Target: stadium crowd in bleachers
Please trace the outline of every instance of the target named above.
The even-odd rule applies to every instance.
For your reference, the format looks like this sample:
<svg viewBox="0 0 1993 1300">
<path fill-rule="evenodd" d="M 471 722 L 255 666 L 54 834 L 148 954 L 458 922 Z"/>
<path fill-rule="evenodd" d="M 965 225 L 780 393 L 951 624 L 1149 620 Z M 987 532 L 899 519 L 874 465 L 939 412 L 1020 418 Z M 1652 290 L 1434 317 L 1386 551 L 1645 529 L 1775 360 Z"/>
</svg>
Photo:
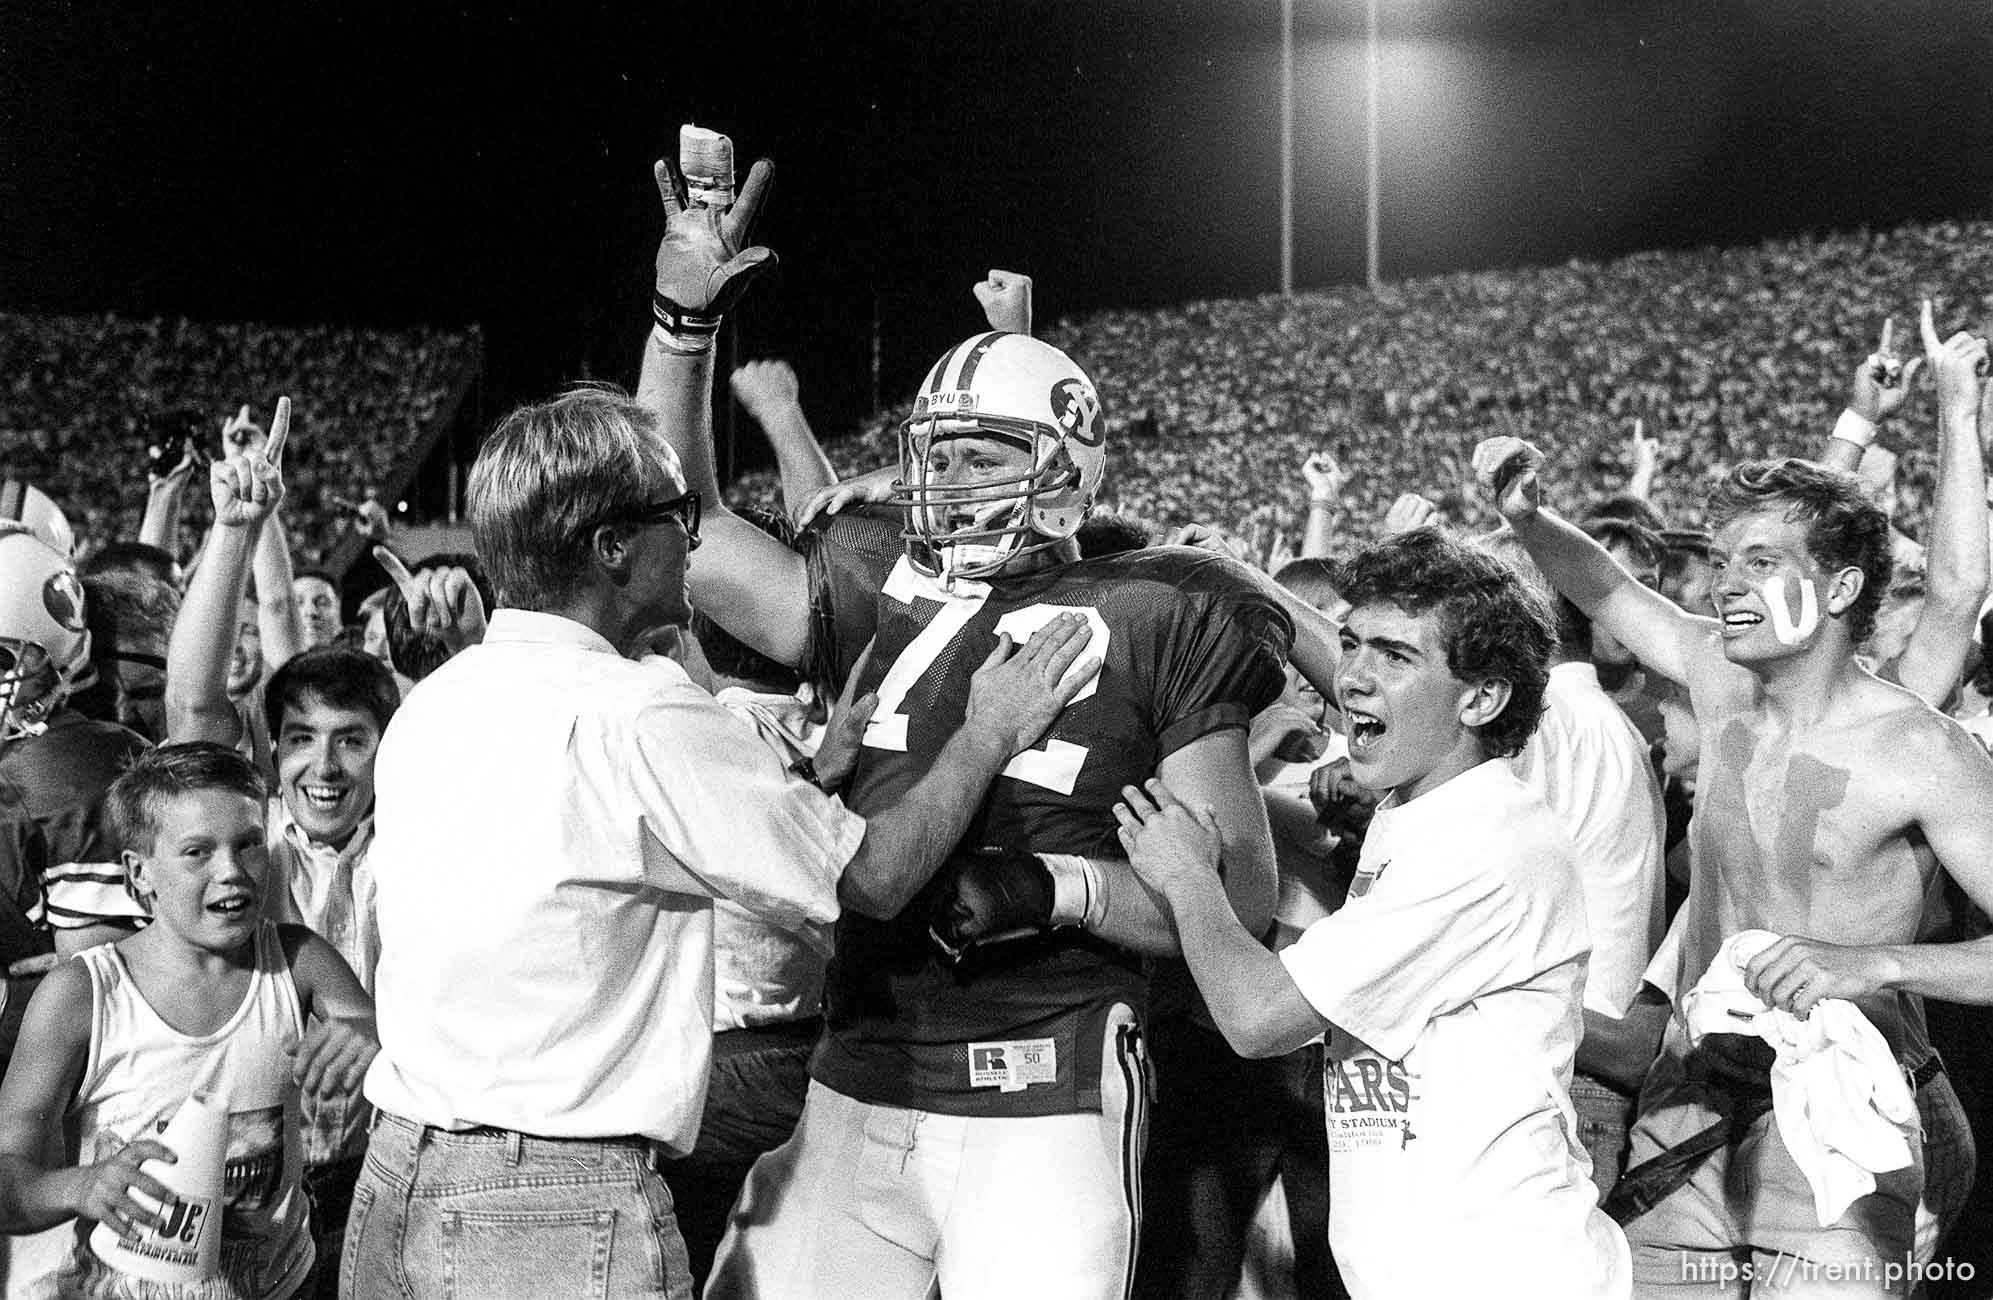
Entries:
<svg viewBox="0 0 1993 1300">
<path fill-rule="evenodd" d="M 85 555 L 113 539 L 135 537 L 147 501 L 147 443 L 178 430 L 162 418 L 196 412 L 204 450 L 213 455 L 220 426 L 242 401 L 279 390 L 293 395 L 301 420 L 316 432 L 292 473 L 292 541 L 301 567 L 320 566 L 350 523 L 331 496 L 360 500 L 368 487 L 391 490 L 402 463 L 477 363 L 476 333 L 212 324 L 182 319 L 31 316 L 0 312 L 0 462 L 12 476 L 37 485 L 64 504 Z M 199 482 L 188 492 L 181 549 L 189 554 L 209 522 Z M 169 470 L 181 453 L 175 444 L 158 470 Z"/>
</svg>

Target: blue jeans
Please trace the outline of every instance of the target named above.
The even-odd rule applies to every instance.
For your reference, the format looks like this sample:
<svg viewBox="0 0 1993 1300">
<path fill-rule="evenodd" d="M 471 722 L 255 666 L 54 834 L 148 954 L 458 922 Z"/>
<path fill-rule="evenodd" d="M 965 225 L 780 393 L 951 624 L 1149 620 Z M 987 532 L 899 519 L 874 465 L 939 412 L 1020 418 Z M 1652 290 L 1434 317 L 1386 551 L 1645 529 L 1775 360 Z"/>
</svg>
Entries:
<svg viewBox="0 0 1993 1300">
<path fill-rule="evenodd" d="M 649 1143 L 633 1138 L 599 1140 L 547 1139 L 494 1129 L 449 1133 L 381 1112 L 353 1198 L 340 1272 L 341 1300 L 420 1300 L 427 1297 L 459 1297 L 463 1300 L 544 1300 L 553 1297 L 692 1299 L 690 1275 L 669 1192 L 655 1171 Z"/>
</svg>

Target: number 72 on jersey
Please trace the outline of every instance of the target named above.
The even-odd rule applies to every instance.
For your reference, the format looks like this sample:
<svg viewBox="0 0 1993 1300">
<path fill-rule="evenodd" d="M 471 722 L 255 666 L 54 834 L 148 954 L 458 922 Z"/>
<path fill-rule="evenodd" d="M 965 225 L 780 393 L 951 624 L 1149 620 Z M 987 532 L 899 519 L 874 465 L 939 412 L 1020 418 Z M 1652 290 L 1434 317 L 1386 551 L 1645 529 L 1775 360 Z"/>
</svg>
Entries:
<svg viewBox="0 0 1993 1300">
<path fill-rule="evenodd" d="M 947 647 L 957 640 L 990 598 L 991 589 L 987 583 L 965 582 L 951 590 L 917 572 L 902 556 L 881 589 L 886 597 L 911 606 L 916 598 L 941 606 L 931 621 L 907 644 L 877 687 L 878 702 L 862 741 L 869 748 L 905 752 L 908 747 L 907 696 Z M 1001 774 L 1066 795 L 1072 794 L 1088 754 L 1088 747 L 1051 738 L 1040 746 L 1014 756 Z M 1058 614 L 1070 612 L 1086 616 L 1093 635 L 1073 672 L 1091 658 L 1104 663 L 1111 632 L 1096 608 L 1035 603 L 1009 612 L 997 621 L 993 631 L 1020 645 Z M 1097 673 L 1075 696 L 1074 703 L 1087 698 L 1097 691 Z"/>
</svg>

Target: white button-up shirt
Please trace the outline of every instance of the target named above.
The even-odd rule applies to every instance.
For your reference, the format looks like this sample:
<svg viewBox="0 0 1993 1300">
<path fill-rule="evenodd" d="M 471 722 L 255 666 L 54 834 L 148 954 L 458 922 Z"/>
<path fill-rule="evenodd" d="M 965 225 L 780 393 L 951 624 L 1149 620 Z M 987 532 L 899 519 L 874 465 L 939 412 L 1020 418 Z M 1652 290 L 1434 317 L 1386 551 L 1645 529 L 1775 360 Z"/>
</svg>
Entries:
<svg viewBox="0 0 1993 1300">
<path fill-rule="evenodd" d="M 350 965 L 367 991 L 373 992 L 380 945 L 369 851 L 374 833 L 371 815 L 361 822 L 342 849 L 311 841 L 280 798 L 271 801 L 267 840 L 271 874 L 266 913 L 272 919 L 305 925 L 328 941 Z M 364 1154 L 372 1111 L 358 1095 L 321 1098 L 307 1094 L 302 1099 L 304 1158 L 307 1168 Z"/>
<path fill-rule="evenodd" d="M 505 609 L 493 615 L 486 640 L 453 659 L 408 695 L 379 748 L 373 865 L 382 948 L 376 990 L 382 1051 L 367 1076 L 366 1095 L 378 1107 L 427 1124 L 456 1129 L 485 1125 L 556 1137 L 648 1136 L 681 1154 L 695 1142 L 710 1060 L 713 993 L 712 900 L 724 896 L 828 949 L 838 878 L 863 838 L 864 821 L 785 770 L 769 747 L 666 658 L 630 662 L 590 628 L 559 616 Z"/>
</svg>

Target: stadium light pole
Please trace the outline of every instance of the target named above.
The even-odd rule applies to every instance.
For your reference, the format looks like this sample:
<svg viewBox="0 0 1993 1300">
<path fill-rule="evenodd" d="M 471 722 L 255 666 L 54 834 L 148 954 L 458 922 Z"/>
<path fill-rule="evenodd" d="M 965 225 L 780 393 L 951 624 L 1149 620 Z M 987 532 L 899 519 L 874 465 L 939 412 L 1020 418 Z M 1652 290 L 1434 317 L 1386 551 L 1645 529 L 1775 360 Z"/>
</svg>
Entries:
<svg viewBox="0 0 1993 1300">
<path fill-rule="evenodd" d="M 1381 256 L 1380 150 L 1379 135 L 1380 95 L 1379 0 L 1367 0 L 1366 59 L 1367 63 L 1366 142 L 1366 275 L 1368 287 L 1374 292 L 1379 288 L 1381 279 Z"/>
<path fill-rule="evenodd" d="M 1282 0 L 1281 102 L 1280 115 L 1281 145 L 1280 246 L 1280 292 L 1284 298 L 1291 298 L 1293 293 L 1294 231 L 1294 0 Z"/>
</svg>

